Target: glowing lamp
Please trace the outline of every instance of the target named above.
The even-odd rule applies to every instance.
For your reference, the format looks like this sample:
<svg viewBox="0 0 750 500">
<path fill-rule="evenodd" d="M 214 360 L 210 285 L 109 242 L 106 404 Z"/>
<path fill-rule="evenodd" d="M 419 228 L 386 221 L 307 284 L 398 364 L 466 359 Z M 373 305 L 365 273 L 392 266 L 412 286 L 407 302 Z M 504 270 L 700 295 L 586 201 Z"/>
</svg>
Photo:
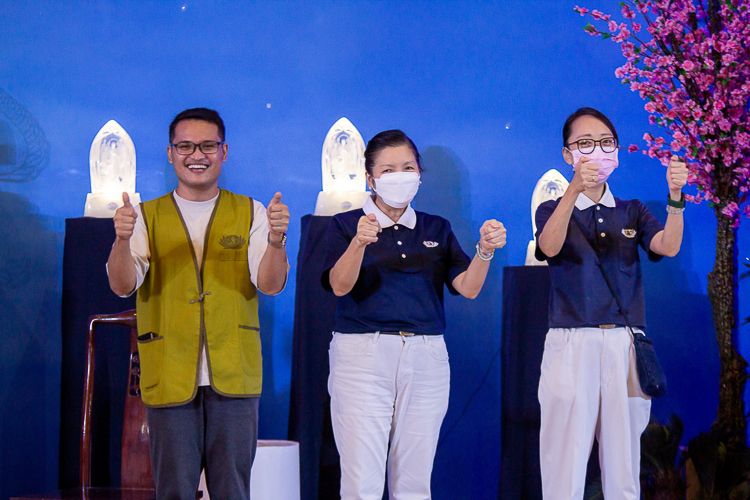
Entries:
<svg viewBox="0 0 750 500">
<path fill-rule="evenodd" d="M 367 197 L 364 158 L 365 145 L 361 135 L 350 121 L 343 116 L 329 130 L 324 141 L 321 161 L 323 190 L 318 194 L 314 215 L 321 215 L 328 216 L 354 209 L 363 207 Z"/>
<path fill-rule="evenodd" d="M 538 181 L 532 194 L 531 209 L 532 228 L 534 237 L 528 244 L 525 265 L 547 265 L 547 261 L 540 261 L 535 257 L 536 239 L 536 230 L 535 215 L 539 206 L 546 201 L 559 199 L 564 193 L 569 184 L 563 175 L 555 169 L 549 169 Z"/>
<path fill-rule="evenodd" d="M 116 210 L 123 205 L 122 193 L 127 192 L 133 205 L 140 203 L 140 195 L 135 192 L 136 168 L 136 161 L 135 148 L 132 140 L 125 130 L 114 120 L 110 120 L 101 129 L 93 140 L 90 151 L 90 163 L 91 193 L 87 194 L 84 216 L 103 218 L 110 218 L 114 216 Z"/>
</svg>

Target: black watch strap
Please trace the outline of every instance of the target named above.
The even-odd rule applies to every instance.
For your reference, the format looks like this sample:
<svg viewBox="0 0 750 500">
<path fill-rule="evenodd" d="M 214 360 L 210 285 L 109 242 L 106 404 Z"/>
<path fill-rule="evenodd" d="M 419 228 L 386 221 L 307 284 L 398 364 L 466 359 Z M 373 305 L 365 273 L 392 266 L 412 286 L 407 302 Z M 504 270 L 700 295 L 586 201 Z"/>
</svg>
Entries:
<svg viewBox="0 0 750 500">
<path fill-rule="evenodd" d="M 668 193 L 667 200 L 667 205 L 671 207 L 678 208 L 685 208 L 685 197 L 684 193 L 681 192 L 681 197 L 679 201 L 676 201 L 672 200 L 670 195 Z"/>
</svg>

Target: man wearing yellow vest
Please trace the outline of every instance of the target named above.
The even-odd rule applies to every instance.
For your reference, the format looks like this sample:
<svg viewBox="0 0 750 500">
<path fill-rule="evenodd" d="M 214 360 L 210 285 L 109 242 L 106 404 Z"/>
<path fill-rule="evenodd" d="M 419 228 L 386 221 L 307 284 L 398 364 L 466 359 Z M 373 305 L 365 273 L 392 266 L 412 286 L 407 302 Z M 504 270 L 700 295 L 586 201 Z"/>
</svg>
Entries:
<svg viewBox="0 0 750 500">
<path fill-rule="evenodd" d="M 117 235 L 107 265 L 111 289 L 120 296 L 129 296 L 137 290 L 137 314 L 141 368 L 140 386 L 149 424 L 151 459 L 157 499 L 194 500 L 203 467 L 210 496 L 216 499 L 250 499 L 250 472 L 257 444 L 258 404 L 262 383 L 262 365 L 258 317 L 257 290 L 269 295 L 279 294 L 285 286 L 289 268 L 285 248 L 289 216 L 288 207 L 281 202 L 281 193 L 276 193 L 266 209 L 259 201 L 218 188 L 218 178 L 228 150 L 223 121 L 216 111 L 198 107 L 177 114 L 170 126 L 167 153 L 179 180 L 176 191 L 133 207 L 123 192 L 123 205 L 113 217 Z"/>
</svg>

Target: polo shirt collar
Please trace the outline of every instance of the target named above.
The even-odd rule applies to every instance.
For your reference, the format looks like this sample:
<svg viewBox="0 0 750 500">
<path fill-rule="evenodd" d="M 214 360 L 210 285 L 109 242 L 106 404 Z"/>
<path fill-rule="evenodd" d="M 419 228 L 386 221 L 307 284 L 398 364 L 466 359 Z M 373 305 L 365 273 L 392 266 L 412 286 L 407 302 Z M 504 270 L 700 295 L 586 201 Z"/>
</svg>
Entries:
<svg viewBox="0 0 750 500">
<path fill-rule="evenodd" d="M 610 208 L 615 208 L 616 206 L 615 200 L 607 182 L 605 185 L 605 191 L 602 197 L 598 203 L 595 202 L 583 193 L 579 194 L 575 204 L 575 206 L 578 210 L 582 211 L 598 204 Z"/>
<path fill-rule="evenodd" d="M 409 205 L 396 223 L 379 209 L 370 196 L 369 195 L 362 209 L 366 215 L 375 214 L 377 220 L 382 228 L 387 228 L 397 224 L 402 225 L 410 229 L 415 229 L 417 219 L 415 210 Z"/>
</svg>

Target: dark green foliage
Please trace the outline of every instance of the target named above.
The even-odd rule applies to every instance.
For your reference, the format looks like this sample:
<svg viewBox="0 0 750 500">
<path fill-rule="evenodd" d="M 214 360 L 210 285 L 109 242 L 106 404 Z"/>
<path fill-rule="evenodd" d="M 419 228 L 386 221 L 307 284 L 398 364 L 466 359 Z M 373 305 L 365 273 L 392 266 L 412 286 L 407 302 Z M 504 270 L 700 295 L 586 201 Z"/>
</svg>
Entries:
<svg viewBox="0 0 750 500">
<path fill-rule="evenodd" d="M 681 419 L 673 413 L 665 426 L 652 416 L 651 421 L 641 437 L 641 487 L 644 500 L 675 500 L 685 498 L 685 486 L 682 468 L 678 466 L 678 454 L 680 454 L 680 443 L 684 429 Z"/>
</svg>

